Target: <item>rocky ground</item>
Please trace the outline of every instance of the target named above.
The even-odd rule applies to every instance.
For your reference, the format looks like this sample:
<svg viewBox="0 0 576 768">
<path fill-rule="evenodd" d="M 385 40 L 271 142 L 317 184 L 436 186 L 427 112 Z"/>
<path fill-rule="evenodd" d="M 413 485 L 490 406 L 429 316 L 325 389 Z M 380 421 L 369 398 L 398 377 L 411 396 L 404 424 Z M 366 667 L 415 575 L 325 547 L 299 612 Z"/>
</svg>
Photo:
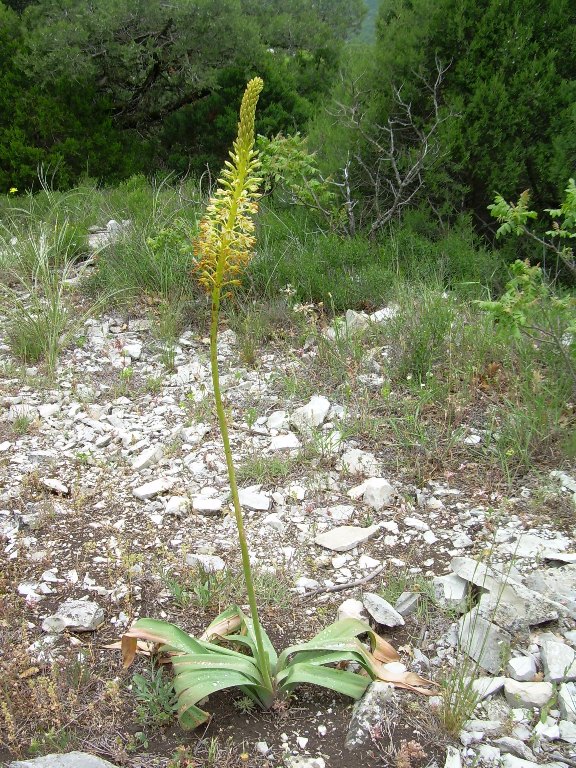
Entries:
<svg viewBox="0 0 576 768">
<path fill-rule="evenodd" d="M 415 671 L 439 685 L 431 698 L 379 682 L 357 709 L 341 698 L 310 688 L 273 713 L 259 714 L 233 695 L 219 696 L 206 705 L 215 716 L 207 732 L 188 737 L 135 697 L 134 670 L 159 682 L 144 656 L 133 669 L 123 670 L 115 642 L 137 616 L 169 619 L 191 632 L 200 632 L 219 609 L 244 596 L 225 465 L 212 404 L 207 341 L 198 330 L 186 330 L 170 353 L 155 339 L 149 318 L 109 315 L 88 322 L 80 344 L 64 353 L 54 382 L 32 367 L 23 376 L 10 364 L 7 346 L 2 347 L 0 434 L 0 534 L 3 538 L 0 586 L 1 756 L 9 766 L 184 766 L 237 765 L 302 768 L 338 768 L 345 766 L 503 765 L 507 768 L 529 768 L 533 764 L 576 766 L 576 559 L 574 506 L 576 481 L 571 467 L 552 467 L 509 483 L 479 457 L 479 446 L 487 439 L 475 420 L 460 425 L 448 459 L 440 465 L 418 453 L 416 437 L 411 462 L 400 461 L 393 439 L 368 437 L 358 428 L 357 402 L 379 396 L 387 351 L 368 348 L 363 362 L 348 375 L 352 398 L 330 384 L 319 349 L 319 336 L 258 349 L 251 367 L 240 363 L 240 341 L 231 329 L 221 332 L 220 362 L 249 541 L 266 627 L 278 648 L 307 637 L 339 615 L 364 615 L 401 653 L 391 672 Z M 8 762 L 18 754 L 23 761 L 32 742 L 37 753 L 72 753 L 66 762 Z M 368 324 L 365 317 L 348 314 L 349 330 Z M 372 323 L 386 323 L 389 310 L 372 317 Z"/>
</svg>

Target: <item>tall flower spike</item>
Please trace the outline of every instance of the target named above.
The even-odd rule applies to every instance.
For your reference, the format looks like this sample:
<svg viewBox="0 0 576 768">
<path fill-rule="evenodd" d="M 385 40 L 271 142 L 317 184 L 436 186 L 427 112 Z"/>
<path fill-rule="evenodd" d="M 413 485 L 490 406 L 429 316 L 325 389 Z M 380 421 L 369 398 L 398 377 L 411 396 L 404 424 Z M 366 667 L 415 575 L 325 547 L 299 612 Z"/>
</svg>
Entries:
<svg viewBox="0 0 576 768">
<path fill-rule="evenodd" d="M 218 182 L 218 187 L 207 208 L 205 215 L 200 224 L 200 234 L 196 243 L 199 257 L 194 270 L 200 283 L 208 293 L 220 295 L 223 288 L 241 284 L 241 275 L 250 261 L 255 241 L 253 216 L 257 211 L 258 187 L 261 180 L 256 175 L 259 163 L 254 146 L 254 127 L 256 106 L 264 81 L 257 77 L 248 82 L 241 104 L 237 137 Z"/>
</svg>

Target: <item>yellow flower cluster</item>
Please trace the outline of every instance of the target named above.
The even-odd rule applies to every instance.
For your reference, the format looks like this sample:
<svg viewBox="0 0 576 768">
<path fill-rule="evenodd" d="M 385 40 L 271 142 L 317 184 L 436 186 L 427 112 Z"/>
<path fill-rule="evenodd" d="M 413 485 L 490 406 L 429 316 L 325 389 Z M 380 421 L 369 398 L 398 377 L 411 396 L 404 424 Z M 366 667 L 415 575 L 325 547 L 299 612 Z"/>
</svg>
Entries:
<svg viewBox="0 0 576 768">
<path fill-rule="evenodd" d="M 253 78 L 247 85 L 241 104 L 237 138 L 219 179 L 217 191 L 210 201 L 200 227 L 200 233 L 195 247 L 200 256 L 195 266 L 198 281 L 209 293 L 220 292 L 223 288 L 241 284 L 240 277 L 250 260 L 255 242 L 253 216 L 257 212 L 258 188 L 261 180 L 256 176 L 259 163 L 254 146 L 254 126 L 256 105 L 263 86 L 262 78 Z"/>
</svg>

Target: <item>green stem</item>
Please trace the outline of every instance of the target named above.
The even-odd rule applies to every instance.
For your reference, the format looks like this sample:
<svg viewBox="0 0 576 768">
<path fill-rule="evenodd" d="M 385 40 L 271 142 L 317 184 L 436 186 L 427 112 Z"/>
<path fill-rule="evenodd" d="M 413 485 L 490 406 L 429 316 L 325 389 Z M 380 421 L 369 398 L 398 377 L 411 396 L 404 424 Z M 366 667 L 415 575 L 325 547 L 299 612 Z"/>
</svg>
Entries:
<svg viewBox="0 0 576 768">
<path fill-rule="evenodd" d="M 259 660 L 259 666 L 262 676 L 264 685 L 273 693 L 274 689 L 271 677 L 269 660 L 264 648 L 250 561 L 235 473 L 228 432 L 228 426 L 221 396 L 217 355 L 218 327 L 220 300 L 220 285 L 217 279 L 216 286 L 213 291 L 212 298 L 210 339 L 211 370 L 214 395 L 220 430 L 222 437 L 238 534 L 240 545 L 243 568 Z"/>
</svg>

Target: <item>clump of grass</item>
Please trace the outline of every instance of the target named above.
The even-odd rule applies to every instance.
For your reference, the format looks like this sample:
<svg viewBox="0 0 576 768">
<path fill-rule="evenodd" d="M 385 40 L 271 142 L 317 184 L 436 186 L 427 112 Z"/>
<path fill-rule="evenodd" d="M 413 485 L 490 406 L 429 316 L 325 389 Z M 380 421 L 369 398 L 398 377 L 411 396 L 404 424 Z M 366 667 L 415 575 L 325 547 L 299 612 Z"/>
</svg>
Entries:
<svg viewBox="0 0 576 768">
<path fill-rule="evenodd" d="M 237 471 L 238 481 L 245 483 L 252 483 L 269 484 L 287 478 L 293 471 L 299 460 L 291 457 L 262 456 L 256 454 L 247 459 L 238 467 Z"/>
</svg>

